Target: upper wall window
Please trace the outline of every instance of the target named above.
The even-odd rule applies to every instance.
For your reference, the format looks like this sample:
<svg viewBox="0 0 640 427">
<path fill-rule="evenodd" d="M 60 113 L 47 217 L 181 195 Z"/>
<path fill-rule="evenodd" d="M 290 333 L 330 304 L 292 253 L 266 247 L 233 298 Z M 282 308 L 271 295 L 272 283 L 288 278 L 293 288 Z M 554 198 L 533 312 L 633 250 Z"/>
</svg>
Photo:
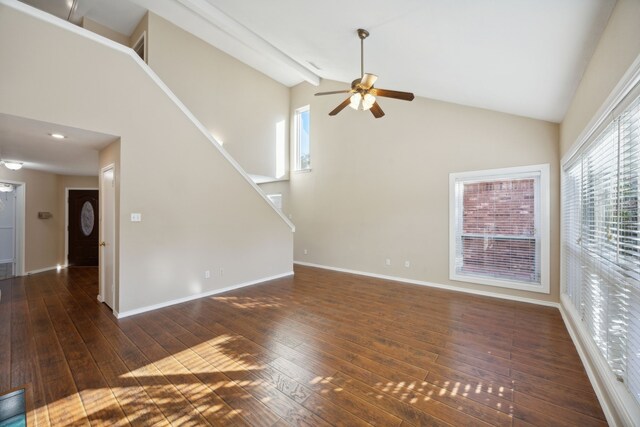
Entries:
<svg viewBox="0 0 640 427">
<path fill-rule="evenodd" d="M 310 139 L 309 135 L 310 117 L 310 110 L 308 105 L 295 110 L 294 126 L 295 126 L 294 150 L 295 160 L 295 170 L 308 170 L 311 168 L 310 157 Z"/>
<path fill-rule="evenodd" d="M 549 293 L 549 200 L 548 165 L 522 167 L 450 174 L 450 279 L 502 287 Z"/>
</svg>

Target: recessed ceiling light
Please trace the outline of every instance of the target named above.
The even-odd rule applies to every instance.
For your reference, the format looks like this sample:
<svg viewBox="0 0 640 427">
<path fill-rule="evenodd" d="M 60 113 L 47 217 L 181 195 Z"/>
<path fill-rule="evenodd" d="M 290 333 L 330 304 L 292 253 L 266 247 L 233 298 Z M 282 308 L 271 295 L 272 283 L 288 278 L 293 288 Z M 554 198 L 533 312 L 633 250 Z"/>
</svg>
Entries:
<svg viewBox="0 0 640 427">
<path fill-rule="evenodd" d="M 62 139 L 66 138 L 66 136 L 62 134 L 56 133 L 49 133 L 50 136 L 56 139 Z"/>
</svg>

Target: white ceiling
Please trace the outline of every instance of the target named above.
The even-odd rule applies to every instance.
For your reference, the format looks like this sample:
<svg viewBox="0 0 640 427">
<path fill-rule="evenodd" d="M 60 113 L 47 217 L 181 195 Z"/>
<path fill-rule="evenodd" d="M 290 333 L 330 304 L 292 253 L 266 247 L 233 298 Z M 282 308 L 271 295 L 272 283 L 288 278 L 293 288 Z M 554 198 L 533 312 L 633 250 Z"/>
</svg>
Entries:
<svg viewBox="0 0 640 427">
<path fill-rule="evenodd" d="M 99 151 L 111 143 L 118 139 L 118 137 L 90 131 L 12 116 L 0 113 L 0 157 L 4 160 L 16 160 L 24 163 L 25 168 L 38 170 L 68 175 L 99 175 Z M 52 138 L 50 133 L 61 133 L 67 137 L 61 140 Z"/>
<path fill-rule="evenodd" d="M 359 42 L 355 29 L 364 27 L 372 34 L 365 42 L 365 71 L 379 75 L 376 87 L 413 92 L 419 96 L 560 123 L 617 0 L 325 0 L 321 1 L 275 0 L 77 0 L 69 20 L 79 24 L 83 15 L 128 36 L 148 9 L 287 86 L 306 81 L 317 84 L 320 78 L 349 82 L 359 76 Z M 13 156 L 31 168 L 76 174 L 97 173 L 97 147 L 115 137 L 76 130 L 75 137 L 60 142 L 46 139 L 47 124 L 2 116 L 0 120 L 0 149 L 5 157 Z M 67 20 L 74 0 L 21 0 Z"/>
<path fill-rule="evenodd" d="M 365 71 L 379 75 L 377 86 L 391 89 L 411 91 L 420 96 L 560 123 L 615 4 L 615 0 L 329 0 L 318 1 L 282 0 L 131 0 L 149 9 L 289 86 L 310 79 L 270 49 L 274 49 L 322 78 L 348 82 L 359 76 L 359 41 L 354 30 L 363 27 L 372 33 L 365 43 Z"/>
</svg>

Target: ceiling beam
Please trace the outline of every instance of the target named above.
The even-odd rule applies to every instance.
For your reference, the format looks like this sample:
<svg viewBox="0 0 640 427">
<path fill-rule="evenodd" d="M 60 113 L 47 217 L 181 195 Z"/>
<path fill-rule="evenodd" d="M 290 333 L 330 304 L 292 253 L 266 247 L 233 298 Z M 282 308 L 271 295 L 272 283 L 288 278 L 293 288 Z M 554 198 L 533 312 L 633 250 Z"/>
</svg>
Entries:
<svg viewBox="0 0 640 427">
<path fill-rule="evenodd" d="M 229 37 L 241 49 L 248 49 L 277 66 L 286 69 L 289 75 L 293 74 L 301 81 L 306 81 L 317 86 L 320 82 L 320 77 L 309 69 L 304 66 L 270 43 L 205 0 L 132 0 L 137 4 L 144 7 L 177 25 L 176 13 L 163 13 L 175 8 L 176 4 L 182 6 L 183 11 L 188 11 L 193 18 L 200 22 L 204 21 L 215 29 Z M 215 40 L 205 39 L 209 43 L 223 50 L 234 57 L 233 49 L 216 46 Z M 182 28 L 200 37 L 190 24 L 188 29 L 182 24 Z M 236 58 L 243 60 L 240 56 Z"/>
</svg>

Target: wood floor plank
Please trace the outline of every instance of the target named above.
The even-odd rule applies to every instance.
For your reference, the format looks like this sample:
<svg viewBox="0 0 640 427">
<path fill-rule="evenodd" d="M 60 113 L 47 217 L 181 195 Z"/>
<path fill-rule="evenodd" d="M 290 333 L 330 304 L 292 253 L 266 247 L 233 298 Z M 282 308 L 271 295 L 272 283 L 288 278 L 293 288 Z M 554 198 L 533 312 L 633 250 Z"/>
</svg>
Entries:
<svg viewBox="0 0 640 427">
<path fill-rule="evenodd" d="M 12 311 L 11 296 L 11 279 L 0 281 L 0 394 L 11 389 L 11 355 L 12 351 L 11 326 Z"/>
<path fill-rule="evenodd" d="M 129 425 L 126 417 L 114 395 L 98 368 L 85 344 L 57 298 L 50 296 L 46 302 L 47 310 L 60 344 L 64 353 L 88 419 L 92 424 L 97 423 L 113 425 Z"/>
<path fill-rule="evenodd" d="M 26 386 L 31 400 L 29 425 L 240 425 L 283 426 L 287 425 L 404 426 L 545 426 L 606 425 L 605 417 L 557 309 L 458 293 L 306 267 L 295 267 L 296 275 L 118 320 L 106 305 L 97 302 L 97 271 L 93 268 L 72 268 L 0 282 L 0 387 Z"/>
</svg>

